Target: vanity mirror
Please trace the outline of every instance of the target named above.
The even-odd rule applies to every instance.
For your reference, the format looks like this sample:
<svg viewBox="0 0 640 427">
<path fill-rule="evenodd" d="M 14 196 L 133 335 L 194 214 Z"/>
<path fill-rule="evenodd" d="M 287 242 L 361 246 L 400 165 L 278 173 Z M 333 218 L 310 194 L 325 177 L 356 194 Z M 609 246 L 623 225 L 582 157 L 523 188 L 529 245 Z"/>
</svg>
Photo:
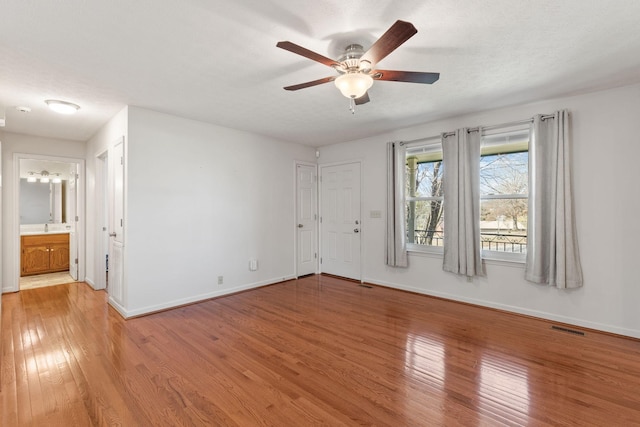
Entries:
<svg viewBox="0 0 640 427">
<path fill-rule="evenodd" d="M 67 222 L 69 179 L 73 177 L 69 163 L 39 160 L 20 159 L 20 190 L 19 207 L 20 225 L 35 224 L 61 224 Z"/>
</svg>

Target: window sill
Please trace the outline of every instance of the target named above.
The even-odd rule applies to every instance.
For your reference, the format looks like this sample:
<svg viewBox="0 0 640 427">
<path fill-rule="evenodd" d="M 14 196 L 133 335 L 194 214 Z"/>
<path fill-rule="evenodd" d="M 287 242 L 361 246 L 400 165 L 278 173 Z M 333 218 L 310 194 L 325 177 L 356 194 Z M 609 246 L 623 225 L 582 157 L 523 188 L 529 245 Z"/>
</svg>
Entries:
<svg viewBox="0 0 640 427">
<path fill-rule="evenodd" d="M 487 251 L 482 251 L 482 258 L 484 263 L 514 267 L 524 267 L 526 260 L 526 254 L 520 254 L 503 252 Z M 442 258 L 444 252 L 442 247 L 433 247 L 411 244 L 407 244 L 407 253 L 411 256 Z"/>
<path fill-rule="evenodd" d="M 407 244 L 407 252 L 413 255 L 421 255 L 438 256 L 443 257 L 443 247 L 412 244 Z"/>
<path fill-rule="evenodd" d="M 499 263 L 520 264 L 524 264 L 526 261 L 526 254 L 516 253 L 502 252 L 490 251 L 482 250 L 482 256 L 483 260 L 488 261 L 495 261 Z"/>
</svg>

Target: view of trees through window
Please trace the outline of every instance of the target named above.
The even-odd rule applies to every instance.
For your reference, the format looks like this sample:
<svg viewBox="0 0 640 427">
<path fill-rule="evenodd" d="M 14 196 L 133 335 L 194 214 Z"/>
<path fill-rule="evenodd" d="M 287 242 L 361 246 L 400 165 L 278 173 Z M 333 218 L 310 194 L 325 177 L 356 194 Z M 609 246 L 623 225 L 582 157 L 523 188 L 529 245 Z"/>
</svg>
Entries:
<svg viewBox="0 0 640 427">
<path fill-rule="evenodd" d="M 408 242 L 422 245 L 437 246 L 443 246 L 443 172 L 442 153 L 435 153 L 436 160 L 419 162 L 417 158 L 408 158 L 407 179 L 407 220 Z"/>
<path fill-rule="evenodd" d="M 526 253 L 527 237 L 528 203 L 528 131 L 513 136 L 493 135 L 483 145 L 480 163 L 480 213 L 481 243 L 483 250 L 520 253 Z M 430 148 L 418 148 L 407 151 L 406 184 L 406 212 L 407 238 L 409 244 L 432 246 L 443 246 L 443 208 L 443 173 L 444 167 L 441 148 L 436 149 Z"/>
<path fill-rule="evenodd" d="M 481 206 L 480 219 L 482 248 L 486 250 L 525 253 L 527 240 L 528 186 L 528 151 L 491 154 L 482 156 L 480 162 L 480 178 Z"/>
</svg>

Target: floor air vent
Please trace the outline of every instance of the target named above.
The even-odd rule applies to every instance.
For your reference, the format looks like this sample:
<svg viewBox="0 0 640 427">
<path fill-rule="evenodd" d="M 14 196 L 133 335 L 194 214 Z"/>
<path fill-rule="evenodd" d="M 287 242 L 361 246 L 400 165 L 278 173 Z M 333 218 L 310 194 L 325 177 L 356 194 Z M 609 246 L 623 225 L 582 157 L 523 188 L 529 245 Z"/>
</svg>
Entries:
<svg viewBox="0 0 640 427">
<path fill-rule="evenodd" d="M 581 331 L 571 329 L 553 325 L 553 326 L 550 327 L 555 330 L 556 330 L 573 334 L 583 336 L 585 336 L 585 333 Z"/>
<path fill-rule="evenodd" d="M 373 287 L 368 285 L 362 284 L 357 285 L 360 287 L 368 288 L 370 289 Z"/>
</svg>

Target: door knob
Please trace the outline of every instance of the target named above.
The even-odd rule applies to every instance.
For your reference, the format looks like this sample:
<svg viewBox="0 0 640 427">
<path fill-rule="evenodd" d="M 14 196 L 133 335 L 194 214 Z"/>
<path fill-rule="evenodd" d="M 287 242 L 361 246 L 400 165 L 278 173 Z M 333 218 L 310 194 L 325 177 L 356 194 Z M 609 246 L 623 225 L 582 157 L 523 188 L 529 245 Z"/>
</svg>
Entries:
<svg viewBox="0 0 640 427">
<path fill-rule="evenodd" d="M 303 228 L 303 224 L 298 224 L 298 228 Z"/>
<path fill-rule="evenodd" d="M 113 232 L 108 234 L 110 235 L 108 236 L 112 237 L 116 237 L 116 232 Z"/>
<path fill-rule="evenodd" d="M 357 228 L 355 228 L 354 231 L 354 233 L 359 233 L 359 229 Z"/>
</svg>

